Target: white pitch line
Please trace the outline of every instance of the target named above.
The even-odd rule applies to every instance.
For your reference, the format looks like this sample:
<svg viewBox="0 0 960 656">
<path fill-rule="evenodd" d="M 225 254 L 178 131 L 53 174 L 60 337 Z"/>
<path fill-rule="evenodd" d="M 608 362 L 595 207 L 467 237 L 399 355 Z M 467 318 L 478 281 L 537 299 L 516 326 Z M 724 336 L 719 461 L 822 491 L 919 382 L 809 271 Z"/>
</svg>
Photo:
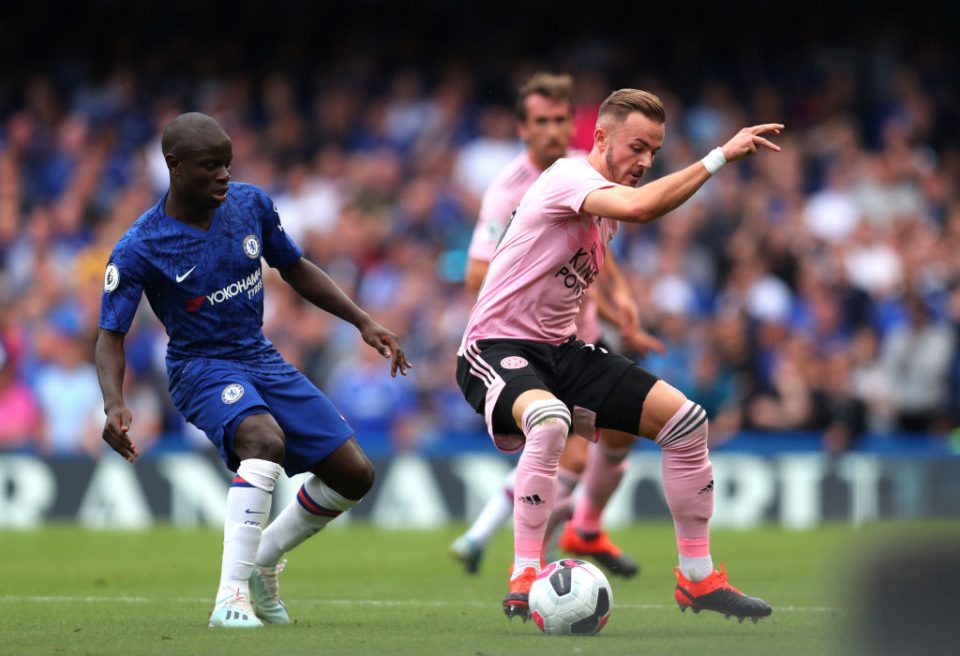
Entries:
<svg viewBox="0 0 960 656">
<path fill-rule="evenodd" d="M 154 598 L 131 596 L 10 595 L 0 596 L 0 603 L 105 603 L 138 604 L 171 602 L 176 603 L 210 603 L 212 598 L 197 597 L 193 598 Z M 294 604 L 340 606 L 398 607 L 408 606 L 425 607 L 487 607 L 492 602 L 467 601 L 394 600 L 346 599 L 300 599 L 293 602 Z M 775 612 L 802 612 L 823 613 L 842 612 L 841 608 L 813 606 L 774 606 Z M 674 610 L 678 607 L 673 604 L 617 604 L 616 609 L 647 610 Z"/>
<path fill-rule="evenodd" d="M 52 602 L 85 603 L 105 602 L 114 603 L 149 603 L 156 600 L 144 597 L 122 596 L 111 597 L 101 596 L 35 595 L 16 596 L 15 595 L 0 596 L 0 602 L 15 603 L 25 602 L 42 603 Z"/>
</svg>

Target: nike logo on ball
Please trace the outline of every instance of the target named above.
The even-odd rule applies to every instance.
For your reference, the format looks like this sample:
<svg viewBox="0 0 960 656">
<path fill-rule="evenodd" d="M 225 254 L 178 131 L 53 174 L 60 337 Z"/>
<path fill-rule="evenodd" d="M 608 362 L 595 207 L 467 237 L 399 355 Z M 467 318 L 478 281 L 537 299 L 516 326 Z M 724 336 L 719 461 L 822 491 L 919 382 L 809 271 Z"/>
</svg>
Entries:
<svg viewBox="0 0 960 656">
<path fill-rule="evenodd" d="M 177 283 L 179 283 L 186 279 L 194 270 L 197 266 L 195 265 L 181 275 L 176 275 L 175 278 Z"/>
</svg>

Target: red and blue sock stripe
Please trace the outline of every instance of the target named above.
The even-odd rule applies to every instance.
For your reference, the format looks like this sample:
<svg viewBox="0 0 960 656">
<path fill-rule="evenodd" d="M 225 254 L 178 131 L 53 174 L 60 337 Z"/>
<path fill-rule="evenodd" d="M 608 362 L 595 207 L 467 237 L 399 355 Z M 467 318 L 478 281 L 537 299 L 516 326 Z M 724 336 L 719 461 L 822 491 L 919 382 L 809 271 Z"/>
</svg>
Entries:
<svg viewBox="0 0 960 656">
<path fill-rule="evenodd" d="M 232 479 L 231 487 L 254 487 L 253 485 L 245 480 L 241 476 L 237 475 Z"/>
<path fill-rule="evenodd" d="M 308 494 L 305 488 L 302 485 L 297 495 L 297 500 L 304 509 L 311 514 L 330 517 L 338 517 L 343 511 L 327 509 L 321 506 L 314 500 Z"/>
</svg>

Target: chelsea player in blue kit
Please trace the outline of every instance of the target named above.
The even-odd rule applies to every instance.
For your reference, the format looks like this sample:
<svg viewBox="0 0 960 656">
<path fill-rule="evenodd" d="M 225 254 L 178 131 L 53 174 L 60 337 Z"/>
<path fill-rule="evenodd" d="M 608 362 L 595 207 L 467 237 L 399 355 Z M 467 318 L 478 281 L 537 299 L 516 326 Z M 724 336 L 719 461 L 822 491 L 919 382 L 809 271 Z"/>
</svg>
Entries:
<svg viewBox="0 0 960 656">
<path fill-rule="evenodd" d="M 405 374 L 410 365 L 395 336 L 365 313 L 320 269 L 306 259 L 283 230 L 275 206 L 266 193 L 253 185 L 230 182 L 231 140 L 216 120 L 199 112 L 178 115 L 163 130 L 161 145 L 170 173 L 169 193 L 138 219 L 116 244 L 106 268 L 96 358 L 106 417 L 102 439 L 131 463 L 139 454 L 129 432 L 133 418 L 121 392 L 125 366 L 124 341 L 143 293 L 169 336 L 166 361 L 171 399 L 186 419 L 202 429 L 219 450 L 230 471 L 237 472 L 228 491 L 220 584 L 209 626 L 258 627 L 266 623 L 289 623 L 289 616 L 279 596 L 277 578 L 283 554 L 323 528 L 329 521 L 355 505 L 372 486 L 375 473 L 349 426 L 325 395 L 280 355 L 262 333 L 263 291 L 261 256 L 308 302 L 355 325 L 364 341 L 390 360 L 391 375 Z M 289 475 L 312 472 L 293 501 L 268 526 L 272 492 L 282 469 Z"/>
</svg>

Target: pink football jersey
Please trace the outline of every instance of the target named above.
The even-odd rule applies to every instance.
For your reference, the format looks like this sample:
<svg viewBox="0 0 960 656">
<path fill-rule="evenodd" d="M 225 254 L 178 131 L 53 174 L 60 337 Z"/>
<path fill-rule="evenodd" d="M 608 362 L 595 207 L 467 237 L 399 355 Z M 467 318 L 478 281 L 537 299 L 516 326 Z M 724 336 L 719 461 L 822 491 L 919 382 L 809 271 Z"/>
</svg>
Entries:
<svg viewBox="0 0 960 656">
<path fill-rule="evenodd" d="M 496 178 L 484 194 L 481 204 L 477 223 L 474 230 L 468 252 L 470 258 L 486 262 L 491 261 L 509 220 L 524 194 L 539 176 L 540 172 L 530 159 L 526 149 L 512 161 Z"/>
<path fill-rule="evenodd" d="M 496 250 L 477 302 L 470 316 L 461 349 L 477 340 L 495 338 L 534 340 L 559 345 L 575 334 L 577 317 L 585 292 L 598 274 L 603 263 L 607 245 L 618 229 L 618 221 L 584 214 L 581 210 L 585 197 L 594 190 L 614 186 L 583 158 L 565 158 L 559 160 L 536 179 L 523 197 Z"/>
</svg>

